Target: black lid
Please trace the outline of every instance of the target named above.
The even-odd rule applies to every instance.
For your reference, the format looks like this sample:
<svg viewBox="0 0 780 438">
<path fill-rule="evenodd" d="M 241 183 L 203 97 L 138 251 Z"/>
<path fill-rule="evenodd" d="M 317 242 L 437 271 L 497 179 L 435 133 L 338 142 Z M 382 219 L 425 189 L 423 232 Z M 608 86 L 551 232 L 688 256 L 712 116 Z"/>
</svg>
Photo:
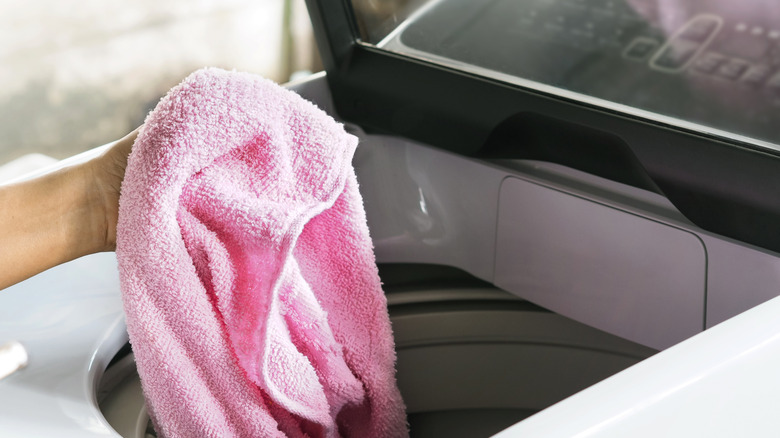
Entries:
<svg viewBox="0 0 780 438">
<path fill-rule="evenodd" d="M 729 130 L 728 122 L 739 119 L 744 111 L 726 107 L 718 114 L 726 129 L 700 129 L 697 123 L 676 123 L 685 117 L 654 116 L 654 111 L 624 111 L 625 105 L 602 104 L 603 100 L 581 99 L 576 81 L 564 78 L 552 87 L 536 87 L 535 82 L 506 80 L 506 75 L 492 75 L 403 51 L 386 50 L 360 40 L 367 34 L 358 27 L 350 0 L 306 0 L 338 114 L 345 120 L 361 125 L 366 131 L 403 136 L 470 157 L 532 159 L 551 161 L 665 195 L 691 221 L 705 229 L 780 253 L 780 150 L 771 136 L 780 134 L 770 119 L 767 135 Z M 687 29 L 701 25 L 708 45 L 696 44 L 695 55 L 704 58 L 708 47 L 724 48 L 733 42 L 731 35 L 716 41 L 716 33 L 708 34 L 705 24 L 731 25 L 734 20 L 690 10 L 685 19 L 666 35 L 660 37 L 642 63 L 656 70 L 649 73 L 669 82 L 684 68 L 671 69 L 667 53 L 678 38 L 700 38 Z M 531 0 L 527 2 L 454 0 L 439 0 L 429 14 L 444 14 L 487 5 L 545 3 L 576 3 L 580 0 Z M 438 32 L 415 39 L 415 29 L 409 25 L 406 43 L 431 53 L 459 46 Z M 630 58 L 637 42 L 655 37 L 642 34 L 625 43 L 615 55 Z M 478 49 L 461 46 L 462 52 L 440 52 L 440 56 L 483 56 Z M 513 39 L 496 40 L 497 53 L 513 53 Z M 439 22 L 451 25 L 456 36 L 469 30 L 455 25 L 457 17 L 443 15 Z M 494 70 L 514 74 L 513 68 L 523 69 L 522 63 L 495 65 Z M 699 78 L 691 57 L 685 66 L 686 78 Z M 596 3 L 655 3 L 649 0 L 604 0 Z M 692 96 L 678 94 L 674 96 L 682 107 Z M 711 81 L 743 87 L 720 76 Z M 557 92 L 562 84 L 576 93 Z M 473 28 L 473 17 L 463 22 Z M 498 22 L 484 29 L 499 29 Z M 483 66 L 500 58 L 483 61 Z M 535 74 L 525 69 L 526 77 Z"/>
</svg>

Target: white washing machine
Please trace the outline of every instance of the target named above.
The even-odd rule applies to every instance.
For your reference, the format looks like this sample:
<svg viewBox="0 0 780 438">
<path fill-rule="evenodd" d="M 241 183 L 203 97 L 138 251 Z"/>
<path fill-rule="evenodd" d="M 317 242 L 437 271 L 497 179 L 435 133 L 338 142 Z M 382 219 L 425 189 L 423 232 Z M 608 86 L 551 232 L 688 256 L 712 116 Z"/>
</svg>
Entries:
<svg viewBox="0 0 780 438">
<path fill-rule="evenodd" d="M 388 143 L 397 139 L 369 136 L 356 131 L 363 139 L 355 159 L 375 241 L 380 273 L 386 289 L 398 354 L 398 379 L 408 410 L 413 437 L 486 437 L 564 398 L 655 353 L 654 349 L 603 332 L 549 311 L 509 293 L 453 264 L 451 256 L 465 257 L 494 236 L 494 228 L 461 233 L 445 218 L 448 199 L 437 199 L 429 184 L 439 184 L 432 178 L 419 184 L 416 166 L 406 165 L 410 154 L 422 153 L 444 164 L 438 173 L 455 177 L 468 168 L 469 162 L 456 163 L 447 171 L 447 161 L 458 158 L 423 146 L 404 143 L 399 157 L 388 159 Z M 155 437 L 145 406 L 124 323 L 114 254 L 96 254 L 59 266 L 0 293 L 0 343 L 16 341 L 25 348 L 30 364 L 0 381 L 0 435 L 4 437 Z M 331 107 L 323 74 L 292 87 L 325 108 Z M 399 189 L 384 201 L 372 200 L 373 191 L 390 183 Z M 469 208 L 468 203 L 481 204 L 481 195 L 471 200 L 465 192 L 456 208 Z M 439 246 L 441 261 L 430 251 Z M 430 247 L 426 255 L 418 251 L 420 245 Z M 69 160 L 84 159 L 95 151 Z"/>
<path fill-rule="evenodd" d="M 509 163 L 470 159 L 396 137 L 368 135 L 354 125 L 346 126 L 362 139 L 354 159 L 396 338 L 398 381 L 407 406 L 412 437 L 487 437 L 702 330 L 702 308 L 695 288 L 685 273 L 696 272 L 695 250 L 690 256 L 686 232 L 706 241 L 711 248 L 771 267 L 776 259 L 769 254 L 722 241 L 687 224 L 667 201 L 657 195 L 555 165 L 520 160 Z M 0 342 L 19 341 L 29 357 L 29 365 L 0 380 L 0 429 L 3 437 L 153 437 L 124 323 L 114 254 L 96 254 L 56 267 L 0 293 Z M 652 261 L 651 271 L 670 263 L 684 266 L 662 284 L 672 289 L 652 291 L 650 302 L 644 294 L 658 281 L 604 274 L 604 270 L 624 269 L 637 259 Z M 290 86 L 330 112 L 332 103 L 324 74 Z M 616 251 L 585 236 L 593 236 L 614 245 L 615 239 L 629 239 L 638 228 L 641 246 Z M 675 247 L 675 257 L 665 261 L 652 252 Z M 66 160 L 70 162 L 93 156 L 97 150 Z M 744 301 L 762 299 L 755 293 Z M 773 275 L 773 269 L 754 275 Z M 555 313 L 532 302 L 556 309 Z M 695 261 L 684 262 L 686 253 Z"/>
<path fill-rule="evenodd" d="M 772 376 L 780 363 L 780 301 L 759 305 L 777 296 L 780 282 L 780 139 L 776 128 L 780 75 L 780 32 L 768 29 L 772 2 L 700 2 L 528 0 L 400 2 L 427 6 L 391 16 L 404 22 L 379 38 L 361 32 L 348 0 L 307 0 L 327 72 L 290 86 L 344 122 L 361 141 L 354 159 L 396 338 L 398 381 L 407 406 L 412 437 L 486 437 L 516 423 L 501 436 L 691 436 L 707 425 L 723 437 L 727 420 L 740 417 L 742 430 L 755 425 L 774 432 L 773 415 L 753 416 L 759 408 L 776 412 L 780 385 Z M 30 364 L 0 380 L 0 437 L 152 436 L 123 322 L 114 255 L 100 254 L 79 259 L 0 292 L 0 343 L 16 341 L 25 348 Z M 582 37 L 605 28 L 609 37 L 582 44 Z M 724 66 L 708 72 L 698 61 L 712 58 Z M 767 74 L 757 84 L 749 72 Z"/>
</svg>

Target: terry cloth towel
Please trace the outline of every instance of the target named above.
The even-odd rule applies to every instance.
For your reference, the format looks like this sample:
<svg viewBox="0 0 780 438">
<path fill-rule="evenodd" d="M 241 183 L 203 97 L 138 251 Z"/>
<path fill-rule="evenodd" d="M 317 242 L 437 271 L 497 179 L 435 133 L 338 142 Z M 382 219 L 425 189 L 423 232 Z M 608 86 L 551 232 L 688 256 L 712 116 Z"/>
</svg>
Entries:
<svg viewBox="0 0 780 438">
<path fill-rule="evenodd" d="M 407 437 L 405 411 L 394 377 L 395 355 L 391 329 L 351 159 L 358 141 L 317 107 L 274 83 L 251 74 L 206 69 L 195 72 L 168 93 L 148 116 L 130 155 L 121 192 L 117 238 L 117 254 L 127 327 L 150 414 L 159 434 L 165 437 Z"/>
</svg>

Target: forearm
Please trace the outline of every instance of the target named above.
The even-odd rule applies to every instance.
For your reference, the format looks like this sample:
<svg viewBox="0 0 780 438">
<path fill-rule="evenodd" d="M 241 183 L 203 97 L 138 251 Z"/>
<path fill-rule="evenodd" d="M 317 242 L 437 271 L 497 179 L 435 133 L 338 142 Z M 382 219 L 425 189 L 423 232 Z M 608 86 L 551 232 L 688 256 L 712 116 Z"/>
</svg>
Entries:
<svg viewBox="0 0 780 438">
<path fill-rule="evenodd" d="M 87 254 L 105 250 L 106 223 L 104 214 L 95 207 L 101 205 L 99 189 L 94 186 L 90 164 L 86 163 L 62 169 L 33 180 L 7 186 L 0 186 L 0 290 L 49 268 Z"/>
<path fill-rule="evenodd" d="M 119 196 L 127 159 L 138 131 L 136 130 L 111 145 L 103 154 L 88 161 L 21 183 L 0 187 L 0 290 L 54 266 L 88 254 L 115 249 Z"/>
</svg>

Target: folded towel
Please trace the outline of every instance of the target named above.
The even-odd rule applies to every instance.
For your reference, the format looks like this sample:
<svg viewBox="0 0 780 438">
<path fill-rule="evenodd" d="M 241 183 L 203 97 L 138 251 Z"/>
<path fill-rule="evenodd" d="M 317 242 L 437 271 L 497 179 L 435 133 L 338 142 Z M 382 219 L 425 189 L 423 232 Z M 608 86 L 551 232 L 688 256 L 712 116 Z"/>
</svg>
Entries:
<svg viewBox="0 0 780 438">
<path fill-rule="evenodd" d="M 294 93 L 257 76 L 208 68 L 194 73 L 169 92 L 147 118 L 130 155 L 122 187 L 117 234 L 117 253 L 127 326 L 148 407 L 158 433 L 165 437 L 389 437 L 408 436 L 404 408 L 395 382 L 393 338 L 351 159 L 358 141 L 330 117 Z"/>
</svg>

